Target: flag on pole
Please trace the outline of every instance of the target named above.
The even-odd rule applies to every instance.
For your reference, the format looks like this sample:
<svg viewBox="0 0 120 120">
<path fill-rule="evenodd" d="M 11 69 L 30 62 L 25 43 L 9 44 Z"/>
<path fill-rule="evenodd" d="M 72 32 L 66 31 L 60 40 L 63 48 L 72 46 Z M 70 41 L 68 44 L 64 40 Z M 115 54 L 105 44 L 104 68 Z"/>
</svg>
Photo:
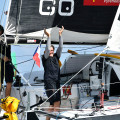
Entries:
<svg viewBox="0 0 120 120">
<path fill-rule="evenodd" d="M 40 66 L 40 44 L 36 49 L 33 55 L 33 60 L 35 60 L 35 61 L 39 68 Z"/>
</svg>

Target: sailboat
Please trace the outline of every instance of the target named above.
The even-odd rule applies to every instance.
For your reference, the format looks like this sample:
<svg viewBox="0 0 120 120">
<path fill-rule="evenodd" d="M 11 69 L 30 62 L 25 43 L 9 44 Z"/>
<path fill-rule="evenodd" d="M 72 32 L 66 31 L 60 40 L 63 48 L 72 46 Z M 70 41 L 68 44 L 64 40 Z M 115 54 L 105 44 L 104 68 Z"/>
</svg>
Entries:
<svg viewBox="0 0 120 120">
<path fill-rule="evenodd" d="M 98 119 L 102 120 L 109 119 L 114 119 L 118 120 L 120 116 L 119 111 L 120 113 L 119 99 L 120 91 L 118 88 L 120 87 L 119 78 L 119 69 L 120 61 L 119 63 L 120 56 L 113 54 L 103 54 L 103 52 L 94 54 L 86 54 L 80 55 L 72 51 L 71 50 L 71 54 L 66 60 L 61 68 L 61 79 L 63 82 L 61 88 L 62 98 L 61 105 L 61 112 L 56 114 L 49 113 L 45 110 L 48 108 L 49 104 L 44 88 L 44 82 L 36 78 L 33 72 L 33 82 L 31 85 L 27 80 L 28 85 L 13 87 L 11 95 L 21 100 L 20 107 L 18 113 L 19 119 L 34 120 L 44 120 L 45 116 L 49 116 L 53 119 L 69 120 Z M 119 29 L 112 27 L 111 32 L 110 31 L 111 26 L 115 23 L 118 27 L 120 18 L 119 16 L 120 10 L 116 13 L 119 4 L 111 4 L 113 5 L 106 4 L 103 6 L 95 5 L 95 1 L 92 0 L 93 6 L 87 5 L 86 0 L 28 0 L 17 0 L 10 0 L 8 14 L 6 22 L 4 39 L 6 43 L 11 44 L 37 44 L 41 41 L 46 42 L 47 38 L 44 34 L 43 28 L 46 28 L 51 33 L 52 39 L 51 37 L 52 43 L 58 43 L 58 38 L 57 34 L 59 29 L 62 25 L 65 26 L 65 30 L 63 34 L 64 39 L 64 43 L 69 44 L 105 44 L 108 40 L 107 46 L 104 51 L 109 50 L 119 51 L 119 38 L 118 34 Z M 104 102 L 103 98 L 100 97 L 102 91 L 104 91 L 106 101 Z M 115 16 L 115 22 L 117 19 L 117 23 L 113 22 Z M 25 80 L 25 74 L 23 80 Z M 100 98 L 102 99 L 102 104 L 100 99 Z"/>
</svg>

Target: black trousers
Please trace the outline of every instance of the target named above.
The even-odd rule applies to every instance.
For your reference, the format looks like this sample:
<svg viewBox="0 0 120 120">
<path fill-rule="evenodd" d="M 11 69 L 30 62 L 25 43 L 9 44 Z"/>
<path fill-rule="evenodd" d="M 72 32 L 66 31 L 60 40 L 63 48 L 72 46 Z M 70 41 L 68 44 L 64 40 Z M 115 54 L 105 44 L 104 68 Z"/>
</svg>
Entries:
<svg viewBox="0 0 120 120">
<path fill-rule="evenodd" d="M 50 105 L 53 105 L 54 104 L 54 102 L 61 101 L 61 91 L 59 90 L 59 91 L 57 91 L 60 88 L 60 81 L 57 80 L 56 82 L 55 80 L 44 80 L 44 83 L 45 83 L 45 90 L 46 90 L 46 93 L 48 97 L 48 99 L 51 95 L 53 95 L 52 97 L 49 99 Z M 55 93 L 57 91 L 57 93 Z M 55 94 L 54 94 L 55 93 Z M 53 94 L 54 94 L 54 95 Z"/>
</svg>

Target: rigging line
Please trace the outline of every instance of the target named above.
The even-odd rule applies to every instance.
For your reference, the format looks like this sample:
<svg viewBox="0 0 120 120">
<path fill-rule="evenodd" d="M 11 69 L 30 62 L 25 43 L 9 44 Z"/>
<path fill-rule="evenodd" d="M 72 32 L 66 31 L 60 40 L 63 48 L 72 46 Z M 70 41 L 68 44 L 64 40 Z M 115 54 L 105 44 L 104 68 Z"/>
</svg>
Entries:
<svg viewBox="0 0 120 120">
<path fill-rule="evenodd" d="M 25 46 L 23 45 L 12 45 L 12 46 L 16 47 L 20 47 L 24 48 L 22 47 L 27 48 L 36 48 L 37 45 L 32 46 L 34 45 L 28 45 L 30 46 L 26 45 Z M 42 48 L 44 48 L 43 46 Z"/>
<path fill-rule="evenodd" d="M 31 57 L 33 55 L 23 55 L 21 56 L 11 56 L 14 57 L 26 57 L 30 56 Z"/>
<path fill-rule="evenodd" d="M 76 51 L 81 51 L 90 49 L 100 47 L 102 46 L 97 46 L 95 47 L 90 47 L 85 49 L 77 50 L 73 50 Z M 29 56 L 33 56 L 31 55 L 23 55 L 21 56 L 11 56 L 14 57 L 20 57 L 27 56 L 25 57 Z M 64 53 L 69 53 L 67 52 L 61 52 Z M 93 51 L 88 51 L 91 52 L 95 52 Z M 57 48 L 56 46 L 55 48 Z M 43 47 L 42 46 L 42 48 L 43 48 Z M 45 47 L 44 46 L 44 48 L 45 48 Z M 68 47 L 67 46 L 67 48 L 68 48 Z M 99 49 L 99 51 L 100 51 L 100 50 Z"/>
<path fill-rule="evenodd" d="M 98 46 L 92 47 L 79 50 L 75 50 L 77 51 L 81 51 L 90 49 L 97 48 L 102 46 L 104 45 L 100 45 Z"/>
<path fill-rule="evenodd" d="M 97 47 L 102 47 L 104 45 L 98 45 L 100 46 L 91 47 L 79 50 L 73 50 L 76 51 L 82 51 L 90 49 L 99 48 Z M 67 52 L 61 52 L 64 53 L 69 53 Z"/>
<path fill-rule="evenodd" d="M 69 47 L 74 48 L 85 48 L 83 49 L 87 48 L 85 49 L 90 48 L 92 47 L 86 47 L 88 46 L 78 44 L 78 45 L 75 46 L 74 44 L 74 46 L 70 45 L 64 46 L 64 48 L 71 48 Z M 18 47 L 31 48 L 36 48 L 35 44 L 33 47 L 33 45 L 29 46 L 31 45 L 27 46 L 29 45 L 14 45 L 14 44 L 11 46 Z M 55 44 L 55 48 L 59 47 L 57 46 L 59 45 L 56 46 Z M 42 45 L 42 48 L 45 48 L 45 46 L 43 47 Z M 44 45 L 45 45 L 45 44 L 44 43 Z M 96 45 L 95 44 L 95 46 L 96 46 Z M 102 45 L 101 44 L 101 46 L 102 46 Z M 94 46 L 93 45 L 93 47 L 94 47 Z M 99 46 L 98 45 L 98 47 L 99 47 Z"/>
<path fill-rule="evenodd" d="M 5 0 L 2 13 L 1 15 L 0 24 L 2 24 L 2 19 L 4 12 L 5 8 L 6 0 Z"/>
<path fill-rule="evenodd" d="M 86 65 L 80 70 L 71 78 L 63 85 L 62 86 L 62 87 L 59 88 L 56 92 L 55 92 L 46 100 L 39 106 L 42 106 L 44 104 L 54 95 L 60 90 L 63 89 L 61 88 L 64 86 L 68 83 L 76 76 L 84 69 L 91 63 L 104 52 L 109 48 L 106 48 L 108 47 L 104 48 L 105 49 L 94 58 Z"/>
<path fill-rule="evenodd" d="M 20 9 L 18 21 L 17 26 L 18 24 L 17 29 L 17 33 L 18 35 L 18 30 L 20 22 L 21 12 L 22 4 L 22 0 L 21 0 L 20 7 Z"/>
<path fill-rule="evenodd" d="M 34 59 L 30 59 L 16 64 L 13 65 L 17 65 L 30 61 Z"/>
</svg>

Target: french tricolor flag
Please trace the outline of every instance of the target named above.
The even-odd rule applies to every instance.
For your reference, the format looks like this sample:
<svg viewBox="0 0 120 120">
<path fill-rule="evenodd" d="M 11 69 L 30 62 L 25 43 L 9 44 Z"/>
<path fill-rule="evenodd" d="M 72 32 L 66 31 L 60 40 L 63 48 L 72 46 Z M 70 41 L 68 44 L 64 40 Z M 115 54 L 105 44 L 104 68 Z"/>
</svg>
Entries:
<svg viewBox="0 0 120 120">
<path fill-rule="evenodd" d="M 33 61 L 34 59 L 36 63 L 40 68 L 40 44 L 36 49 L 33 55 Z"/>
</svg>

